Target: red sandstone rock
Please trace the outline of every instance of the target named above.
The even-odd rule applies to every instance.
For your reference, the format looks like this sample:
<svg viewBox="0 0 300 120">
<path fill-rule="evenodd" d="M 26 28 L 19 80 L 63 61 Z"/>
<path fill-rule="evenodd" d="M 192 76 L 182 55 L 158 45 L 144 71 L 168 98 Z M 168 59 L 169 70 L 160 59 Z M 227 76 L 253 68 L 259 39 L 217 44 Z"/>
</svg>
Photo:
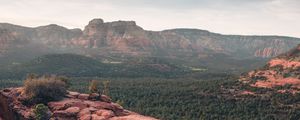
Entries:
<svg viewBox="0 0 300 120">
<path fill-rule="evenodd" d="M 85 102 L 79 101 L 78 102 L 74 102 L 71 106 L 76 107 L 78 107 L 80 110 L 88 107 L 88 104 L 83 103 Z"/>
<path fill-rule="evenodd" d="M 101 101 L 110 103 L 111 102 L 111 98 L 105 95 L 101 95 L 101 99 L 100 97 Z"/>
<path fill-rule="evenodd" d="M 78 98 L 84 100 L 88 100 L 89 99 L 89 95 L 87 94 L 80 94 L 79 93 Z"/>
<path fill-rule="evenodd" d="M 81 118 L 81 117 L 87 115 L 89 115 L 93 112 L 89 109 L 91 108 L 84 108 L 86 109 L 82 109 L 78 114 L 78 117 Z"/>
<path fill-rule="evenodd" d="M 289 92 L 294 93 L 300 90 L 300 74 L 299 70 L 300 66 L 300 49 L 299 51 L 300 45 L 297 48 L 292 50 L 273 59 L 271 59 L 265 67 L 261 69 L 254 70 L 243 76 L 241 76 L 240 81 L 247 81 L 242 83 L 252 83 L 250 84 L 253 88 L 254 87 L 273 88 L 279 86 L 291 85 L 290 86 L 290 88 L 285 88 L 289 90 L 279 90 L 278 92 L 282 93 Z M 251 82 L 256 81 L 253 83 Z"/>
<path fill-rule="evenodd" d="M 62 100 L 57 102 L 50 102 L 48 103 L 48 107 L 53 110 L 64 110 L 70 107 L 74 104 L 79 103 L 81 103 L 81 100 L 77 99 L 72 99 L 66 98 Z"/>
<path fill-rule="evenodd" d="M 114 117 L 109 120 L 157 120 L 157 119 L 149 117 L 147 117 L 139 115 L 128 115 L 128 116 Z"/>
<path fill-rule="evenodd" d="M 239 94 L 244 95 L 254 95 L 256 93 L 249 91 L 243 91 Z"/>
<path fill-rule="evenodd" d="M 55 117 L 71 117 L 75 115 L 73 114 L 71 114 L 65 111 L 54 111 L 52 116 Z"/>
<path fill-rule="evenodd" d="M 68 94 L 69 96 L 67 97 L 76 98 L 81 94 L 77 92 L 73 92 L 69 91 L 68 93 L 70 94 Z"/>
<path fill-rule="evenodd" d="M 300 67 L 300 61 L 290 61 L 282 59 L 274 59 L 269 62 L 270 67 L 273 67 L 279 65 L 286 69 L 289 68 L 295 69 L 299 67 Z"/>
<path fill-rule="evenodd" d="M 92 114 L 92 120 L 106 120 L 108 119 L 102 116 L 99 116 L 95 114 Z"/>
<path fill-rule="evenodd" d="M 88 105 L 97 109 L 107 109 L 112 110 L 119 109 L 117 107 L 109 103 L 105 102 L 95 101 L 97 102 L 93 102 Z"/>
<path fill-rule="evenodd" d="M 81 94 L 77 96 L 84 96 L 84 99 L 75 98 L 75 97 L 70 98 L 66 98 L 60 101 L 52 101 L 47 104 L 50 110 L 52 115 L 50 120 L 112 120 L 155 120 L 154 118 L 150 119 L 150 117 L 146 117 L 130 111 L 124 109 L 119 105 L 115 103 L 109 102 L 100 101 L 86 100 L 86 94 Z M 11 88 L 0 91 L 0 99 L 9 101 L 10 105 L 5 103 L 6 107 L 12 109 L 14 111 L 10 111 L 3 109 L 5 108 L 0 107 L 0 111 L 5 111 L 5 114 L 0 113 L 0 118 L 12 119 L 16 119 L 16 116 L 24 120 L 31 120 L 34 116 L 32 110 L 32 106 L 25 106 L 20 102 L 18 98 L 22 97 L 18 91 L 19 89 Z M 76 92 L 69 92 L 70 96 L 76 95 Z M 0 101 L 0 106 L 4 104 L 3 101 Z"/>
<path fill-rule="evenodd" d="M 80 112 L 80 108 L 78 107 L 71 107 L 65 110 L 65 111 L 71 114 L 76 115 L 78 115 L 76 114 Z"/>
<path fill-rule="evenodd" d="M 92 119 L 92 115 L 90 114 L 86 114 L 84 115 L 79 117 L 79 120 L 91 120 Z"/>
<path fill-rule="evenodd" d="M 114 112 L 110 110 L 101 109 L 101 110 L 96 111 L 95 114 L 99 115 L 97 116 L 102 116 L 107 119 L 107 118 L 111 118 L 111 117 L 115 116 Z"/>
<path fill-rule="evenodd" d="M 99 100 L 100 100 L 100 95 L 96 93 L 93 93 L 89 95 L 89 100 L 96 100 L 94 101 Z"/>
</svg>

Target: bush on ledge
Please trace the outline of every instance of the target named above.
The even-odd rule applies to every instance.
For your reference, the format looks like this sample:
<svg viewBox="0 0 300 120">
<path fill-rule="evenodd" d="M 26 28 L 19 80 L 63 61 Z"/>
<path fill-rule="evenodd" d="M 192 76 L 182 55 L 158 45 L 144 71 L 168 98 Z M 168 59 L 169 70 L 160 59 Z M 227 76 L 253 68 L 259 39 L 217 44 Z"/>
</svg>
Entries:
<svg viewBox="0 0 300 120">
<path fill-rule="evenodd" d="M 62 80 L 61 81 L 61 77 L 53 76 L 44 76 L 40 77 L 29 77 L 25 80 L 24 85 L 24 89 L 23 94 L 27 99 L 28 101 L 26 102 L 35 103 L 46 103 L 50 101 L 52 101 L 59 100 L 63 98 L 67 92 L 67 86 L 66 81 Z"/>
</svg>

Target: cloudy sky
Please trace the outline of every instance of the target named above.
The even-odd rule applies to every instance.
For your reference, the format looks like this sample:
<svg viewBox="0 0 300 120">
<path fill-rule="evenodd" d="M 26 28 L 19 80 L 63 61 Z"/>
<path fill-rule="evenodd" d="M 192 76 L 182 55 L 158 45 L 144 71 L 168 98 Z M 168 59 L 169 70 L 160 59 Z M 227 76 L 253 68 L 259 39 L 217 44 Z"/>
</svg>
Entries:
<svg viewBox="0 0 300 120">
<path fill-rule="evenodd" d="M 92 18 L 101 18 L 106 21 L 127 20 L 134 20 L 139 25 L 145 29 L 150 30 L 160 30 L 174 28 L 195 28 L 208 30 L 214 32 L 226 34 L 265 35 L 280 35 L 300 37 L 300 0 L 0 0 L 0 22 L 4 22 L 33 27 L 52 23 L 62 25 L 69 28 L 83 28 Z"/>
</svg>

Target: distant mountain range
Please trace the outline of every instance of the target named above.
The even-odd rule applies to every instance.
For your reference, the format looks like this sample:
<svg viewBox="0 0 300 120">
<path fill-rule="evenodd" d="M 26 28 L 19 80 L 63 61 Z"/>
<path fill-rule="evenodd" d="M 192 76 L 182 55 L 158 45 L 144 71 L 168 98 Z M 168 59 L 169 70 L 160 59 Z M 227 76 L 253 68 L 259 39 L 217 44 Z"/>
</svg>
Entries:
<svg viewBox="0 0 300 120">
<path fill-rule="evenodd" d="M 101 61 L 106 61 L 129 62 L 135 60 L 156 57 L 166 59 L 175 64 L 191 67 L 198 67 L 205 68 L 209 70 L 227 71 L 229 70 L 239 72 L 255 68 L 258 66 L 263 65 L 265 61 L 272 57 L 287 51 L 300 43 L 300 38 L 277 36 L 252 36 L 230 35 L 225 35 L 214 33 L 208 31 L 196 29 L 173 29 L 161 31 L 151 31 L 145 30 L 137 25 L 134 21 L 125 21 L 105 22 L 101 19 L 92 19 L 89 23 L 83 30 L 77 29 L 69 29 L 54 24 L 32 28 L 4 23 L 0 23 L 0 64 L 5 65 L 17 64 L 22 62 L 31 60 L 36 57 L 43 55 L 57 53 L 72 53 L 92 57 Z"/>
</svg>

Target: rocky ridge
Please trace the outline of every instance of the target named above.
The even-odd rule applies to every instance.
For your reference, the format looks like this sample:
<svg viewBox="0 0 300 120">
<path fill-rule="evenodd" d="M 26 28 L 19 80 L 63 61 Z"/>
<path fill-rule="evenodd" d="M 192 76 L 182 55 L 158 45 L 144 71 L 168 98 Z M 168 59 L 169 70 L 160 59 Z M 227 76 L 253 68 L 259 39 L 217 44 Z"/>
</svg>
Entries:
<svg viewBox="0 0 300 120">
<path fill-rule="evenodd" d="M 116 103 L 113 103 L 110 98 L 104 95 L 99 96 L 98 94 L 82 94 L 75 92 L 69 91 L 65 98 L 63 100 L 50 102 L 47 105 L 50 110 L 51 120 L 157 120 L 154 118 L 145 116 L 129 111 L 125 109 L 121 106 Z M 24 105 L 21 101 L 22 97 L 21 93 L 23 88 L 8 88 L 0 91 L 0 119 L 7 120 L 13 120 L 17 119 L 24 120 L 33 120 L 34 117 L 33 108 L 34 105 L 28 106 Z M 100 100 L 96 99 L 100 98 Z"/>
<path fill-rule="evenodd" d="M 139 26 L 133 21 L 125 21 L 105 22 L 101 19 L 92 19 L 82 32 L 80 29 L 68 29 L 64 27 L 53 24 L 32 28 L 20 26 L 4 23 L 0 24 L 0 28 L 7 30 L 24 39 L 27 39 L 36 43 L 49 47 L 59 48 L 63 50 L 74 48 L 88 48 L 99 52 L 103 49 L 112 52 L 123 53 L 127 53 L 130 55 L 159 55 L 178 56 L 179 53 L 196 54 L 195 56 L 201 56 L 214 53 L 220 53 L 236 57 L 246 58 L 249 57 L 261 57 L 266 58 L 276 56 L 290 49 L 300 43 L 300 39 L 291 37 L 271 36 L 249 36 L 227 35 L 218 34 L 203 30 L 195 29 L 173 29 L 161 31 L 151 31 L 145 30 Z M 87 55 L 92 53 L 84 51 Z"/>
<path fill-rule="evenodd" d="M 280 55 L 270 60 L 265 67 L 250 72 L 242 76 L 240 79 L 242 82 L 247 83 L 254 87 L 270 88 L 281 87 L 286 87 L 285 91 L 299 92 L 300 88 L 300 45 L 297 45 L 299 46 L 295 48 L 286 53 Z M 280 92 L 284 92 L 281 89 Z"/>
<path fill-rule="evenodd" d="M 203 66 L 213 70 L 217 66 L 222 67 L 217 69 L 223 70 L 227 68 L 239 69 L 240 63 L 249 62 L 246 64 L 252 68 L 256 67 L 256 62 L 252 61 L 259 59 L 267 59 L 278 55 L 287 51 L 300 43 L 300 39 L 298 38 L 279 36 L 253 36 L 231 35 L 224 35 L 203 30 L 195 29 L 174 29 L 159 31 L 153 31 L 145 30 L 133 21 L 122 21 L 106 22 L 102 19 L 93 19 L 87 24 L 83 30 L 77 29 L 70 29 L 54 24 L 32 28 L 4 23 L 0 23 L 0 29 L 8 31 L 8 32 L 0 36 L 2 41 L 9 33 L 13 33 L 8 41 L 12 41 L 13 37 L 28 41 L 26 43 L 17 45 L 23 48 L 16 47 L 15 43 L 7 42 L 0 42 L 0 50 L 5 52 L 0 52 L 2 56 L 1 59 L 10 58 L 6 60 L 7 64 L 11 61 L 18 62 L 22 62 L 21 60 L 29 60 L 35 57 L 51 53 L 70 53 L 83 55 L 93 57 L 102 60 L 106 60 L 126 62 L 127 58 L 160 57 L 191 64 L 193 66 Z M 19 56 L 17 59 L 11 56 Z M 260 65 L 264 62 L 259 62 Z"/>
</svg>

